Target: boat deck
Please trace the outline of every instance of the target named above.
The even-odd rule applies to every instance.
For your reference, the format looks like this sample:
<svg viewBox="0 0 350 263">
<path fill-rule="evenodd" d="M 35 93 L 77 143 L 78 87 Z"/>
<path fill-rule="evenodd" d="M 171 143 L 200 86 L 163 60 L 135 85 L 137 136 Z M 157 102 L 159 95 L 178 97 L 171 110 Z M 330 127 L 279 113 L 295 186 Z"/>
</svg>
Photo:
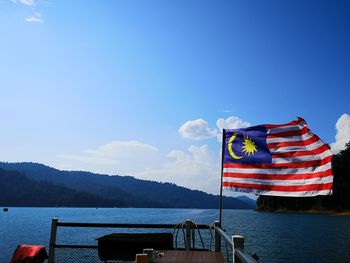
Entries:
<svg viewBox="0 0 350 263">
<path fill-rule="evenodd" d="M 197 262 L 206 263 L 225 263 L 225 260 L 223 256 L 220 252 L 208 251 L 193 251 L 181 250 L 183 251 L 177 250 L 171 250 L 167 251 L 163 251 L 163 252 L 162 256 L 158 256 L 153 258 L 152 262 L 157 263 L 199 263 Z"/>
<path fill-rule="evenodd" d="M 244 250 L 244 237 L 238 236 L 228 236 L 217 221 L 212 225 L 198 225 L 191 221 L 187 220 L 180 224 L 114 224 L 92 223 L 81 223 L 59 222 L 57 218 L 52 220 L 48 263 L 61 262 L 67 263 L 72 262 L 76 263 L 113 262 L 125 262 L 120 259 L 112 257 L 107 259 L 101 256 L 101 248 L 98 243 L 99 236 L 92 235 L 94 244 L 64 244 L 57 241 L 58 228 L 70 229 L 70 233 L 77 233 L 76 229 L 72 230 L 70 228 L 79 228 L 84 231 L 90 229 L 95 235 L 100 228 L 106 231 L 114 231 L 108 233 L 152 233 L 161 231 L 173 234 L 173 246 L 170 250 L 147 246 L 143 248 L 153 248 L 159 252 L 153 259 L 153 263 L 189 263 L 193 262 L 200 263 L 217 263 L 232 262 L 234 256 L 236 263 L 246 262 L 253 263 L 257 261 Z M 133 260 L 126 262 L 135 262 L 133 254 Z M 142 253 L 142 249 L 141 251 L 136 253 Z"/>
</svg>

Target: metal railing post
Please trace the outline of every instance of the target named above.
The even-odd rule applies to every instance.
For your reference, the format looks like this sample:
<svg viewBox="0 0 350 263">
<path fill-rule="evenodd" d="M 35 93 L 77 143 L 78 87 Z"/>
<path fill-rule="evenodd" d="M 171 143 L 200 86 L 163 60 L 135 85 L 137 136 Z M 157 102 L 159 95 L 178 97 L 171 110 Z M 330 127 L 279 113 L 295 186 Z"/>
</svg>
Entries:
<svg viewBox="0 0 350 263">
<path fill-rule="evenodd" d="M 239 248 L 243 250 L 244 248 L 244 242 L 245 240 L 243 236 L 238 235 L 234 235 L 233 237 L 232 235 L 232 241 L 233 247 L 232 252 L 233 250 L 233 258 L 232 256 L 233 263 L 240 263 L 240 261 L 235 255 L 235 250 Z"/>
<path fill-rule="evenodd" d="M 215 235 L 214 233 L 215 241 L 215 250 L 216 252 L 220 252 L 221 250 L 221 237 L 219 233 L 215 230 Z M 222 228 L 221 227 L 220 221 L 214 221 L 214 227 Z"/>
<path fill-rule="evenodd" d="M 185 248 L 186 250 L 190 250 L 191 248 L 191 227 L 192 223 L 190 219 L 189 221 L 188 218 L 185 222 L 186 231 L 185 234 L 186 232 L 185 243 Z"/>
<path fill-rule="evenodd" d="M 54 261 L 55 247 L 56 243 L 57 227 L 58 220 L 57 218 L 53 218 L 52 220 L 51 229 L 50 239 L 49 250 L 49 254 L 48 263 L 53 263 Z"/>
</svg>

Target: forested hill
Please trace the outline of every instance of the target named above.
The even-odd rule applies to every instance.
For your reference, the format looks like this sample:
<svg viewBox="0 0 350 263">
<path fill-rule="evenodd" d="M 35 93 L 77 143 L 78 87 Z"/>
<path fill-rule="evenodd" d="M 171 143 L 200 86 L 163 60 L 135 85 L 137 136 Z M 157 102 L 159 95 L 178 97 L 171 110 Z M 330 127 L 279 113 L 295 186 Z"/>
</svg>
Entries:
<svg viewBox="0 0 350 263">
<path fill-rule="evenodd" d="M 346 144 L 346 149 L 333 156 L 332 165 L 334 177 L 333 186 L 333 195 L 329 196 L 320 196 L 304 198 L 261 196 L 257 199 L 258 206 L 258 210 L 267 210 L 274 211 L 278 210 L 297 211 L 313 211 L 317 212 L 328 211 L 339 211 L 350 210 L 350 142 Z"/>
<path fill-rule="evenodd" d="M 10 163 L 0 162 L 0 168 L 8 171 L 1 171 L 0 189 L 9 189 L 15 193 L 19 193 L 18 197 L 33 198 L 32 188 L 40 195 L 45 192 L 50 196 L 46 189 L 50 189 L 58 199 L 47 206 L 81 206 L 130 207 L 160 207 L 183 208 L 219 208 L 219 196 L 208 194 L 202 191 L 192 190 L 169 183 L 162 183 L 137 179 L 130 176 L 112 176 L 76 171 L 62 171 L 41 164 L 33 163 Z M 223 204 L 224 208 L 235 209 L 252 209 L 256 207 L 253 201 L 242 198 L 224 197 Z M 87 202 L 70 202 L 77 195 L 84 197 L 89 198 L 91 205 Z M 10 206 L 13 202 L 13 198 L 18 198 L 10 195 L 7 201 L 2 199 L 1 205 L 6 206 Z M 60 201 L 63 195 L 67 196 L 64 202 Z M 18 171 L 22 174 L 7 172 L 10 171 Z M 18 189 L 18 184 L 24 185 L 21 189 Z M 104 201 L 106 205 L 97 205 Z M 35 206 L 46 206 L 47 205 L 41 204 Z M 22 205 L 26 206 L 24 202 Z"/>
<path fill-rule="evenodd" d="M 92 194 L 75 191 L 63 186 L 57 185 L 44 181 L 37 181 L 30 179 L 23 174 L 17 171 L 9 171 L 0 169 L 0 187 L 1 191 L 0 198 L 0 206 L 14 206 L 57 207 L 67 206 L 74 207 L 78 206 L 81 207 L 100 207 L 123 206 L 126 204 L 116 200 L 107 200 Z"/>
</svg>

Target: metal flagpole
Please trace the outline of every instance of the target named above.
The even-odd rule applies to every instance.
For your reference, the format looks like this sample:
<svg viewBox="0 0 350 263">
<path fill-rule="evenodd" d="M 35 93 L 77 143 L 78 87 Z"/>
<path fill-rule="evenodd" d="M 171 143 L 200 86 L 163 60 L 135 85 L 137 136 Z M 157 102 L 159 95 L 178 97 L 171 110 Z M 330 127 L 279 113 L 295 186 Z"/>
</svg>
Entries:
<svg viewBox="0 0 350 263">
<path fill-rule="evenodd" d="M 222 150 L 221 171 L 221 177 L 220 194 L 220 206 L 219 219 L 220 225 L 221 227 L 222 219 L 222 207 L 223 199 L 222 195 L 223 189 L 223 166 L 224 162 L 225 146 L 225 129 L 223 129 L 222 146 Z"/>
</svg>

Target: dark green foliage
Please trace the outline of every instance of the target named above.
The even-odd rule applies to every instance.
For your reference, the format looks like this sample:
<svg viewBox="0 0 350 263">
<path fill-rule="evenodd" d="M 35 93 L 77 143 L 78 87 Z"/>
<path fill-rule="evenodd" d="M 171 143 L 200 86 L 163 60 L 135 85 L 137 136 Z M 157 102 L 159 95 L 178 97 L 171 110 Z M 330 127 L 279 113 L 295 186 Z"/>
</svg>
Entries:
<svg viewBox="0 0 350 263">
<path fill-rule="evenodd" d="M 101 207 L 120 206 L 124 205 L 122 202 L 114 200 L 108 200 L 89 193 L 80 192 L 69 189 L 63 186 L 57 185 L 44 181 L 35 181 L 26 177 L 25 175 L 16 171 L 7 171 L 0 168 L 0 187 L 1 191 L 0 200 L 0 206 L 30 206 L 45 207 L 49 206 L 70 207 L 74 207 L 78 206 L 83 207 Z"/>
<path fill-rule="evenodd" d="M 112 176 L 96 174 L 85 172 L 61 171 L 41 164 L 31 163 L 0 163 L 0 168 L 8 170 L 16 170 L 23 173 L 32 180 L 50 182 L 51 184 L 60 185 L 80 193 L 84 192 L 109 201 L 119 202 L 119 206 L 106 202 L 107 206 L 149 207 L 194 208 L 219 208 L 219 196 L 215 196 L 201 191 L 192 190 L 169 183 L 163 183 L 141 180 L 128 176 Z M 250 200 L 247 200 L 229 197 L 224 197 L 224 208 L 237 209 L 251 209 L 256 207 Z M 78 202 L 75 201 L 76 206 L 80 206 Z M 57 196 L 61 194 L 56 192 Z"/>
<path fill-rule="evenodd" d="M 337 211 L 350 210 L 350 141 L 344 150 L 333 156 L 332 163 L 332 167 L 334 175 L 333 188 L 333 196 L 321 196 L 300 198 L 265 196 L 260 196 L 257 201 L 258 209 L 261 210 L 273 210 L 306 211 L 312 210 L 319 211 Z"/>
</svg>

